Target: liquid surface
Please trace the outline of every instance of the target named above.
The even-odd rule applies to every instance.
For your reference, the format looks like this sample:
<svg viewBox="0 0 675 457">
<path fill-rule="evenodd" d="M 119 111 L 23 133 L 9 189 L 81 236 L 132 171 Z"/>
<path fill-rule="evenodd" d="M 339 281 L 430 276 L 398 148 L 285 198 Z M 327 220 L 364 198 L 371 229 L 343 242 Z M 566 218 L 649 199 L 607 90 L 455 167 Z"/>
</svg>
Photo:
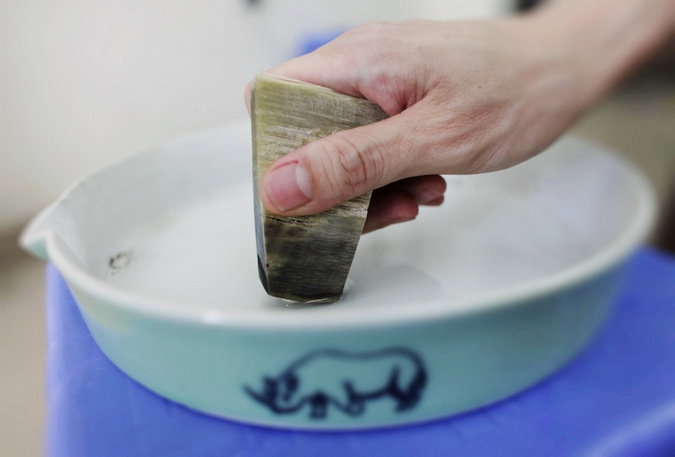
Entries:
<svg viewBox="0 0 675 457">
<path fill-rule="evenodd" d="M 450 306 L 473 297 L 496 292 L 557 273 L 582 261 L 597 249 L 583 235 L 566 224 L 554 206 L 547 201 L 488 189 L 482 193 L 476 186 L 466 186 L 465 177 L 452 177 L 443 207 L 425 208 L 416 220 L 369 234 L 362 237 L 349 277 L 345 294 L 339 302 L 325 306 L 362 308 L 431 303 L 441 300 Z M 267 296 L 258 278 L 251 193 L 247 186 L 231 186 L 179 207 L 162 218 L 140 226 L 115 243 L 104 280 L 121 288 L 187 306 L 196 304 L 215 309 L 235 307 L 281 309 L 307 309 L 300 306 Z"/>
</svg>

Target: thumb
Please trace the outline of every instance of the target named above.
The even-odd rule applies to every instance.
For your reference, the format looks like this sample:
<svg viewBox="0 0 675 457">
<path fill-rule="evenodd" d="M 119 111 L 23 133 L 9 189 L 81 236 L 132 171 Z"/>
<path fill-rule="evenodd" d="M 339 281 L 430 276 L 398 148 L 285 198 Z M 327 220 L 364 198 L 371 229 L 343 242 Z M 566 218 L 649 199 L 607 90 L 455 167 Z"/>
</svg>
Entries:
<svg viewBox="0 0 675 457">
<path fill-rule="evenodd" d="M 261 182 L 261 198 L 266 208 L 273 213 L 285 215 L 305 215 L 324 211 L 338 204 L 402 178 L 430 173 L 414 142 L 416 136 L 409 133 L 414 130 L 416 105 L 399 114 L 375 123 L 340 132 L 310 143 L 282 157 L 269 167 Z"/>
</svg>

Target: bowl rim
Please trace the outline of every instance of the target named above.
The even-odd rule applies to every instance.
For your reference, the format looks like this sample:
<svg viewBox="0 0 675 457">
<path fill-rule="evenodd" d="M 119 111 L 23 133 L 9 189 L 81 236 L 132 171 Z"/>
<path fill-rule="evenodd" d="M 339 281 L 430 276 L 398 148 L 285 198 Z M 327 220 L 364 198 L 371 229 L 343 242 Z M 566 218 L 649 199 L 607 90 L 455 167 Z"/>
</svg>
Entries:
<svg viewBox="0 0 675 457">
<path fill-rule="evenodd" d="M 396 313 L 382 313 L 382 308 L 367 308 L 355 314 L 352 308 L 314 307 L 307 312 L 286 312 L 280 309 L 243 308 L 216 309 L 198 304 L 186 306 L 184 302 L 176 302 L 122 289 L 89 274 L 77 265 L 60 249 L 57 235 L 49 229 L 34 233 L 30 231 L 49 210 L 63 201 L 85 181 L 92 179 L 116 165 L 95 172 L 74 183 L 51 205 L 35 217 L 21 235 L 20 243 L 25 249 L 35 252 L 36 238 L 43 246 L 48 258 L 63 276 L 68 284 L 97 299 L 99 303 L 158 320 L 169 320 L 183 323 L 243 329 L 310 331 L 318 329 L 348 329 L 404 326 L 474 315 L 518 305 L 548 296 L 590 280 L 618 266 L 643 242 L 653 225 L 656 214 L 656 197 L 652 186 L 643 174 L 634 164 L 605 148 L 584 139 L 583 143 L 591 145 L 599 152 L 620 163 L 630 181 L 637 199 L 637 212 L 631 222 L 620 234 L 615 241 L 582 261 L 554 274 L 480 295 L 473 295 L 454 303 L 451 308 L 441 301 L 428 302 L 422 308 L 413 304 L 397 305 Z M 145 152 L 117 164 L 159 153 L 162 149 Z M 229 125 L 226 129 L 241 129 L 241 123 Z M 184 138 L 198 137 L 212 130 Z"/>
</svg>

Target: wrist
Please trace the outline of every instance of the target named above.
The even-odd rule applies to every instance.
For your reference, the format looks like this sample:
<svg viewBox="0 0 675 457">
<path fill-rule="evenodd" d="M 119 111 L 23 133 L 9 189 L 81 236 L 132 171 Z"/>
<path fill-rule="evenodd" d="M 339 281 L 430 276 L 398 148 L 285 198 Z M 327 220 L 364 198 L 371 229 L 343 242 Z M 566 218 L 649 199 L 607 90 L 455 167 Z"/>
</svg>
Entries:
<svg viewBox="0 0 675 457">
<path fill-rule="evenodd" d="M 587 97 L 591 104 L 604 95 L 656 54 L 675 33 L 675 0 L 623 0 L 619 2 L 612 0 L 553 0 L 531 16 L 534 22 L 538 22 L 549 43 L 569 68 L 576 72 L 577 88 Z"/>
<path fill-rule="evenodd" d="M 562 2 L 555 2 L 531 13 L 497 21 L 503 33 L 503 42 L 511 56 L 509 74 L 517 75 L 517 84 L 511 87 L 519 93 L 514 99 L 519 101 L 512 108 L 522 125 L 527 125 L 526 132 L 518 142 L 526 150 L 539 151 L 564 131 L 633 70 L 656 53 L 660 44 L 664 44 L 673 32 L 675 13 L 672 0 L 576 0 L 566 0 Z"/>
</svg>

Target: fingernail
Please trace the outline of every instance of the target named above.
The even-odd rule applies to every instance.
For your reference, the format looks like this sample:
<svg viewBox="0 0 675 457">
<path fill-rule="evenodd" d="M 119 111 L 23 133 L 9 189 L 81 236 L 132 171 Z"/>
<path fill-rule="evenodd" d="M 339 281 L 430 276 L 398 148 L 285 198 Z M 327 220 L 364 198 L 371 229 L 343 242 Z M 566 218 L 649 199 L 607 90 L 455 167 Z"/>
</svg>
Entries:
<svg viewBox="0 0 675 457">
<path fill-rule="evenodd" d="M 299 162 L 291 162 L 271 171 L 264 179 L 264 188 L 267 196 L 278 209 L 282 211 L 288 211 L 301 206 L 309 202 L 313 196 L 309 177 L 305 168 Z"/>
<path fill-rule="evenodd" d="M 444 193 L 432 188 L 428 188 L 420 191 L 416 196 L 416 200 L 418 204 L 426 204 L 433 201 L 438 199 L 443 196 Z"/>
</svg>

